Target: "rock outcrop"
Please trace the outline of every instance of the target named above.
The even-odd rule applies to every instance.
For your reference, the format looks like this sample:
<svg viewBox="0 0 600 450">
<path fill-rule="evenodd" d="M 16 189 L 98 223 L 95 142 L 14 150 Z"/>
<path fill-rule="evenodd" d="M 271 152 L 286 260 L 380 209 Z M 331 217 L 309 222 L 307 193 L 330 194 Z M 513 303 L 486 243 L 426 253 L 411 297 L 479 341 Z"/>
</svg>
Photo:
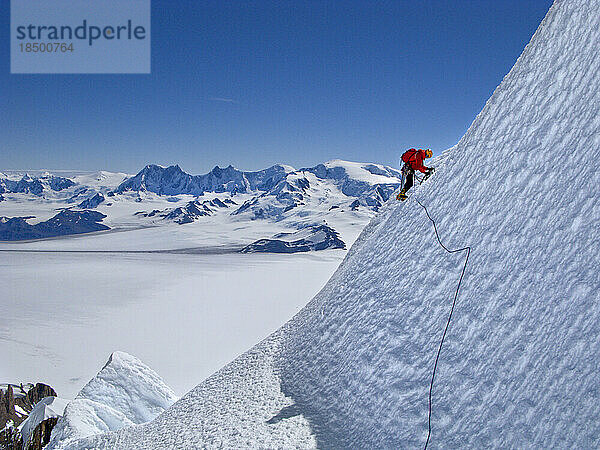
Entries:
<svg viewBox="0 0 600 450">
<path fill-rule="evenodd" d="M 57 395 L 54 389 L 50 386 L 42 383 L 30 384 L 10 384 L 0 385 L 0 448 L 9 450 L 16 449 L 21 450 L 23 447 L 21 431 L 18 428 L 20 424 L 24 422 L 39 401 L 47 397 Z M 38 442 L 26 448 L 35 449 L 41 449 L 49 440 L 51 430 L 56 421 L 52 422 L 48 422 L 41 425 L 35 429 L 33 442 Z"/>
<path fill-rule="evenodd" d="M 104 195 L 100 193 L 96 193 L 95 195 L 85 200 L 84 200 L 78 204 L 78 207 L 84 209 L 93 209 L 105 201 L 105 199 Z"/>
<path fill-rule="evenodd" d="M 326 225 L 318 225 L 305 228 L 294 233 L 281 233 L 269 239 L 260 239 L 245 247 L 241 251 L 241 253 L 255 253 L 259 252 L 266 253 L 292 253 L 314 251 L 329 249 L 345 249 L 346 245 L 339 237 L 339 233 L 332 228 Z"/>
</svg>

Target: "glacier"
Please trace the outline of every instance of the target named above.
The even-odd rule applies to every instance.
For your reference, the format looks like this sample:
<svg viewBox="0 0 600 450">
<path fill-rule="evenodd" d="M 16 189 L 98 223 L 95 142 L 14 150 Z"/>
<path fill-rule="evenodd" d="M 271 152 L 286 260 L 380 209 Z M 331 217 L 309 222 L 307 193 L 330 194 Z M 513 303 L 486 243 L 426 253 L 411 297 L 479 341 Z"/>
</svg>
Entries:
<svg viewBox="0 0 600 450">
<path fill-rule="evenodd" d="M 438 226 L 442 242 L 449 248 L 472 248 L 456 308 L 439 360 L 433 393 L 431 448 L 596 448 L 600 446 L 600 375 L 597 360 L 600 349 L 600 273 L 598 269 L 600 204 L 597 187 L 600 183 L 600 20 L 598 0 L 556 0 L 524 51 L 457 145 L 433 161 L 438 171 L 405 202 L 388 201 L 355 242 L 337 271 L 318 295 L 287 324 L 190 391 L 152 422 L 75 441 L 70 448 L 423 448 L 427 436 L 429 384 L 435 357 L 464 262 L 464 254 L 447 254 L 438 243 L 427 215 L 415 200 L 425 205 Z"/>
</svg>

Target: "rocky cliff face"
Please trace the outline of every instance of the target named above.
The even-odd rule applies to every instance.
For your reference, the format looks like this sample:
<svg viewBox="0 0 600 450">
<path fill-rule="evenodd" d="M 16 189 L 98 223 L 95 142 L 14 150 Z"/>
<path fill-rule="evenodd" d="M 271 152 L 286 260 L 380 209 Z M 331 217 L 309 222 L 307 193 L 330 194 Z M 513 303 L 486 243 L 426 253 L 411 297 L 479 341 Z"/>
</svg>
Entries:
<svg viewBox="0 0 600 450">
<path fill-rule="evenodd" d="M 57 395 L 54 389 L 50 386 L 42 383 L 30 384 L 18 384 L 10 384 L 0 385 L 0 448 L 5 449 L 22 449 L 22 437 L 20 432 L 17 428 L 27 417 L 37 403 L 43 398 Z M 26 448 L 35 449 L 40 449 L 48 442 L 51 430 L 56 422 L 52 423 L 43 423 L 35 430 L 33 442 L 39 443 Z"/>
<path fill-rule="evenodd" d="M 42 450 L 44 446 L 46 446 L 50 440 L 52 430 L 58 421 L 58 417 L 52 417 L 43 421 L 37 425 L 32 436 L 30 441 L 26 443 L 25 450 Z"/>
<path fill-rule="evenodd" d="M 56 391 L 48 385 L 41 383 L 37 383 L 33 388 L 28 391 L 26 396 L 26 400 L 32 407 L 39 402 L 43 398 L 51 396 L 56 397 L 57 395 Z"/>
</svg>

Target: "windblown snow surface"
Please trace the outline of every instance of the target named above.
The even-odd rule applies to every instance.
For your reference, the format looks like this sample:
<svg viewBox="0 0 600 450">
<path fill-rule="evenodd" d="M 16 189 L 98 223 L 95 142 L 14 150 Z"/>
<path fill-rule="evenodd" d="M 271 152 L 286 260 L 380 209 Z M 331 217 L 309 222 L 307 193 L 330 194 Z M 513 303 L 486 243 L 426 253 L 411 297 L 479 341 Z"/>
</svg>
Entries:
<svg viewBox="0 0 600 450">
<path fill-rule="evenodd" d="M 135 357 L 124 352 L 117 351 L 113 353 L 101 371 L 83 387 L 76 398 L 63 407 L 64 412 L 52 432 L 51 439 L 47 448 L 54 449 L 68 447 L 69 442 L 79 438 L 150 421 L 178 400 L 174 393 L 155 372 Z"/>
<path fill-rule="evenodd" d="M 73 448 L 271 448 L 275 447 L 368 448 L 422 448 L 427 435 L 428 388 L 437 349 L 465 258 L 464 253 L 448 254 L 437 244 L 431 223 L 415 199 L 424 204 L 436 222 L 445 246 L 473 248 L 454 314 L 440 358 L 433 393 L 432 437 L 429 448 L 599 448 L 600 444 L 600 286 L 599 255 L 600 110 L 600 0 L 562 0 L 554 3 L 528 46 L 459 143 L 435 161 L 436 175 L 412 192 L 413 198 L 403 203 L 391 200 L 366 228 L 325 288 L 285 326 L 199 385 L 152 422 L 79 441 Z"/>
</svg>

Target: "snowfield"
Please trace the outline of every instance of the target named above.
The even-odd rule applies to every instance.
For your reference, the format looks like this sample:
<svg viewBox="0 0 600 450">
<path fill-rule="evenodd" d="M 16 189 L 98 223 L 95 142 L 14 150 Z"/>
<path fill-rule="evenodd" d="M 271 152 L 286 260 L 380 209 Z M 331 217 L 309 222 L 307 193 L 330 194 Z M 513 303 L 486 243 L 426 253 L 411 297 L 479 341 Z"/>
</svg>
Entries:
<svg viewBox="0 0 600 450">
<path fill-rule="evenodd" d="M 5 363 L 0 363 L 0 380 L 40 381 L 51 385 L 62 398 L 73 398 L 88 380 L 100 370 L 108 355 L 119 348 L 138 357 L 159 374 L 177 395 L 181 395 L 285 323 L 319 291 L 337 267 L 345 254 L 346 250 L 329 250 L 307 254 L 281 255 L 259 254 L 170 254 L 74 253 L 62 252 L 40 253 L 0 253 L 0 340 Z"/>
<path fill-rule="evenodd" d="M 400 180 L 396 170 L 377 164 L 334 161 L 299 170 L 281 164 L 259 172 L 243 172 L 233 168 L 216 168 L 206 175 L 192 176 L 178 168 L 149 165 L 134 176 L 103 171 L 92 173 L 57 171 L 55 175 L 41 171 L 22 172 L 8 171 L 0 176 L 0 226 L 12 223 L 8 230 L 0 230 L 0 239 L 44 237 L 35 231 L 41 227 L 49 235 L 112 228 L 107 231 L 24 241 L 0 242 L 0 339 L 7 345 L 3 352 L 8 363 L 0 364 L 0 380 L 38 380 L 40 375 L 65 398 L 73 397 L 97 369 L 102 357 L 119 348 L 137 355 L 157 370 L 180 395 L 286 322 L 323 286 L 343 257 L 347 249 Z M 260 239 L 284 245 L 255 245 L 254 252 L 319 250 L 318 255 L 279 256 L 235 254 Z M 98 228 L 85 227 L 79 217 L 99 218 Z M 4 219 L 16 216 L 35 217 L 28 219 Z"/>
<path fill-rule="evenodd" d="M 427 435 L 428 389 L 436 351 L 464 262 L 463 253 L 448 255 L 436 241 L 431 223 L 415 199 L 426 205 L 447 248 L 472 247 L 456 308 L 440 358 L 433 393 L 432 436 L 428 448 L 596 448 L 600 446 L 600 375 L 597 361 L 600 350 L 600 279 L 599 260 L 600 110 L 600 0 L 559 0 L 553 5 L 526 49 L 458 144 L 435 161 L 436 172 L 427 183 L 414 189 L 408 202 L 389 201 L 365 229 L 328 283 L 314 299 L 282 328 L 190 391 L 152 422 L 76 441 L 69 448 L 145 449 L 172 448 L 423 448 Z"/>
</svg>

